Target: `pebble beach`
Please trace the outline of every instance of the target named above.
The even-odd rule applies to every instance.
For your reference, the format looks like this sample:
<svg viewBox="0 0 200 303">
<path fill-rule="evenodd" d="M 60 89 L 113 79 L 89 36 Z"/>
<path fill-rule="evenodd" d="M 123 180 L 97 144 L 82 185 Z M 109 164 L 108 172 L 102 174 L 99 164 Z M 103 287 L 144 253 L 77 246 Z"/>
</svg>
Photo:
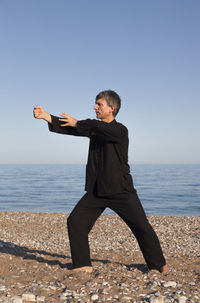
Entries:
<svg viewBox="0 0 200 303">
<path fill-rule="evenodd" d="M 166 303 L 176 302 L 181 303 L 200 303 L 200 217 L 194 216 L 147 216 L 158 235 L 170 270 L 168 274 L 164 276 L 155 270 L 148 271 L 136 240 L 127 226 L 117 215 L 103 215 L 98 219 L 89 235 L 92 263 L 95 270 L 91 273 L 72 272 L 71 258 L 66 223 L 68 214 L 60 213 L 7 212 L 0 212 L 0 302 L 9 303 L 38 302 L 97 303 L 105 302 Z"/>
</svg>

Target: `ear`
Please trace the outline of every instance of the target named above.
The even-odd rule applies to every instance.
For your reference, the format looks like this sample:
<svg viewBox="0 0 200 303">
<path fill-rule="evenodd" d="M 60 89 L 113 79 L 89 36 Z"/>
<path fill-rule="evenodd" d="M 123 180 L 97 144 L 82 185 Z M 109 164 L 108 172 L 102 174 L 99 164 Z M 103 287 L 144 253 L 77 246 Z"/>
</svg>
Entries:
<svg viewBox="0 0 200 303">
<path fill-rule="evenodd" d="M 115 106 L 110 106 L 111 110 L 112 114 L 113 113 L 115 108 L 113 107 Z"/>
</svg>

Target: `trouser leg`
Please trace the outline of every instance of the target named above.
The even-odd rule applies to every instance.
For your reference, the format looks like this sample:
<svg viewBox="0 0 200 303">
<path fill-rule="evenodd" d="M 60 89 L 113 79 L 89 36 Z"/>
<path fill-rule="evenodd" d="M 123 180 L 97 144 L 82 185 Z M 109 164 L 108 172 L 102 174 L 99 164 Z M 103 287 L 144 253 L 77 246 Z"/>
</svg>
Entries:
<svg viewBox="0 0 200 303">
<path fill-rule="evenodd" d="M 136 191 L 135 193 L 121 194 L 116 202 L 112 204 L 112 208 L 125 222 L 129 227 L 135 236 L 137 240 L 144 257 L 149 269 L 157 269 L 159 270 L 162 266 L 166 264 L 160 244 L 159 240 L 155 232 L 149 222 L 146 216 L 143 208 L 138 197 Z"/>
<path fill-rule="evenodd" d="M 70 243 L 73 267 L 76 268 L 86 266 L 91 266 L 90 253 L 88 238 L 88 235 L 95 222 L 105 208 L 95 204 L 95 197 L 89 194 L 85 194 L 75 207 L 74 209 L 68 218 L 67 223 L 68 228 L 68 232 Z"/>
</svg>

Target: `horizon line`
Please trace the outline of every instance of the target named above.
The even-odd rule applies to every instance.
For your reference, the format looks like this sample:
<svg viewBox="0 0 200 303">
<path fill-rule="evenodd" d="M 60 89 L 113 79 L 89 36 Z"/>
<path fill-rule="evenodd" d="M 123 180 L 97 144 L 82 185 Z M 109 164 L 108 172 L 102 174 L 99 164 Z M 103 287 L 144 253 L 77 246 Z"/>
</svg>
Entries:
<svg viewBox="0 0 200 303">
<path fill-rule="evenodd" d="M 0 165 L 86 165 L 86 163 L 0 163 Z M 200 165 L 200 163 L 147 163 L 149 162 L 143 163 L 135 163 L 131 162 L 133 163 L 129 163 L 129 165 Z"/>
</svg>

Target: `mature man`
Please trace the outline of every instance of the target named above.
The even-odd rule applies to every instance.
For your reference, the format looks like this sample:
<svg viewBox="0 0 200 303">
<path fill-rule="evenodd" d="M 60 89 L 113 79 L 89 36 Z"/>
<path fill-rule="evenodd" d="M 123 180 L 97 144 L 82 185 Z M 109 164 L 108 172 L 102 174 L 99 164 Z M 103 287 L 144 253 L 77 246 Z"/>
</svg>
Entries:
<svg viewBox="0 0 200 303">
<path fill-rule="evenodd" d="M 43 119 L 48 122 L 50 131 L 63 134 L 88 137 L 90 141 L 88 160 L 86 168 L 86 183 L 85 187 L 86 193 L 77 204 L 68 219 L 67 223 L 73 264 L 74 270 L 81 271 L 92 272 L 93 269 L 90 258 L 90 252 L 88 240 L 88 235 L 98 217 L 108 207 L 117 213 L 125 222 L 129 227 L 135 236 L 142 252 L 149 269 L 156 269 L 165 274 L 168 270 L 158 238 L 148 221 L 133 184 L 128 163 L 128 131 L 126 127 L 114 119 L 121 107 L 121 100 L 117 93 L 111 90 L 107 90 L 97 94 L 94 109 L 98 119 L 77 120 L 68 114 L 63 112 L 60 118 L 49 114 L 40 106 L 34 107 L 34 117 L 38 119 Z"/>
</svg>

